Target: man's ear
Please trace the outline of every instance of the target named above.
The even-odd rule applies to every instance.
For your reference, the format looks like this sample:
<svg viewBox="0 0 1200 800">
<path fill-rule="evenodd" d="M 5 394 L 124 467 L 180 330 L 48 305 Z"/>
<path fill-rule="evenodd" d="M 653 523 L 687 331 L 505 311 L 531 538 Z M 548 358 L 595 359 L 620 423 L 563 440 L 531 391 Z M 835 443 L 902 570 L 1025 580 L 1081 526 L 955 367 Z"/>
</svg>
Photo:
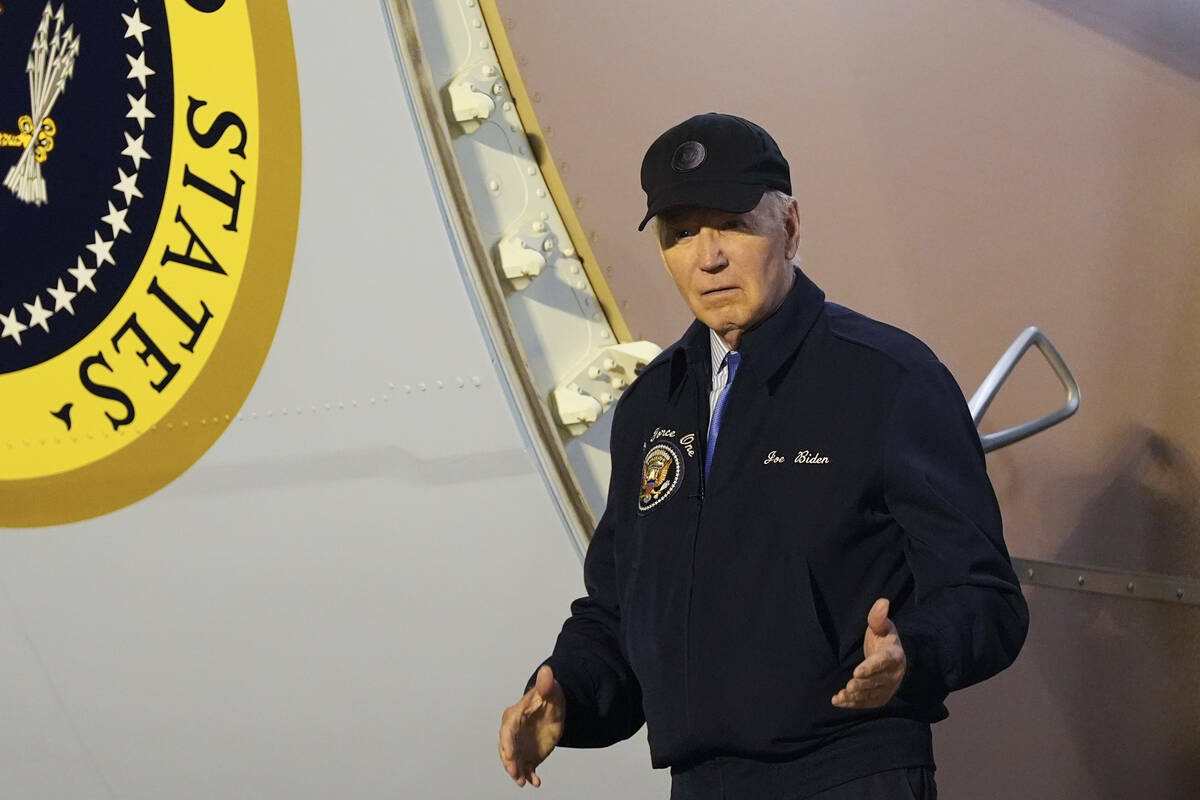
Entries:
<svg viewBox="0 0 1200 800">
<path fill-rule="evenodd" d="M 800 242 L 800 224 L 797 200 L 790 198 L 787 203 L 787 214 L 785 220 L 785 228 L 787 235 L 785 253 L 788 260 L 792 260 L 797 254 Z"/>
</svg>

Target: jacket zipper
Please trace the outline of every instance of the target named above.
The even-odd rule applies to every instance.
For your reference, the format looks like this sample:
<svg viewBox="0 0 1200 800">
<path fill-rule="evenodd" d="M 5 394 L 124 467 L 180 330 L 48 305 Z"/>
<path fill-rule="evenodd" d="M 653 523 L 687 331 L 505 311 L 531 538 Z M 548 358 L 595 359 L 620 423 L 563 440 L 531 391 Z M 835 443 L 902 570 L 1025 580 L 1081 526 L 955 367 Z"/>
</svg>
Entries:
<svg viewBox="0 0 1200 800">
<path fill-rule="evenodd" d="M 699 483 L 695 526 L 693 532 L 693 543 L 689 569 L 689 577 L 685 618 L 683 665 L 685 716 L 688 731 L 695 730 L 691 716 L 690 681 L 690 635 L 692 602 L 696 554 L 704 503 L 706 478 L 702 467 L 706 453 L 707 441 L 702 449 L 698 475 Z"/>
</svg>

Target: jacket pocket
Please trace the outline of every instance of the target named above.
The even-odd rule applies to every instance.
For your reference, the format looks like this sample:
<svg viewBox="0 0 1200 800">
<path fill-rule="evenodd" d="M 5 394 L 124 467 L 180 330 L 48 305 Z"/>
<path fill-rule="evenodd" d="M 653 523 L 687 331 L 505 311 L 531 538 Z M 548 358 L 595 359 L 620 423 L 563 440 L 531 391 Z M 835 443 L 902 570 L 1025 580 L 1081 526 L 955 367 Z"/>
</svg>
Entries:
<svg viewBox="0 0 1200 800">
<path fill-rule="evenodd" d="M 810 562 L 806 559 L 804 563 L 804 575 L 807 591 L 805 600 L 808 605 L 808 609 L 819 630 L 825 646 L 826 654 L 832 664 L 839 665 L 841 661 L 842 644 L 833 615 L 817 580 Z"/>
</svg>

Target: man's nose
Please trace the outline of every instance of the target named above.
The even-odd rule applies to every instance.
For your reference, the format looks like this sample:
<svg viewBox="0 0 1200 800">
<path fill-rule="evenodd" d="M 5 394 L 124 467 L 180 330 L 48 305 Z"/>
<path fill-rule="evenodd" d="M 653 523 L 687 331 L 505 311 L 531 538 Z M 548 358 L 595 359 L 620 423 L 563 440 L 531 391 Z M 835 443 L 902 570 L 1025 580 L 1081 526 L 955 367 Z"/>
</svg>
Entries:
<svg viewBox="0 0 1200 800">
<path fill-rule="evenodd" d="M 715 229 L 703 226 L 697 234 L 699 268 L 708 272 L 714 272 L 726 266 L 728 262 L 722 248 L 721 238 Z"/>
</svg>

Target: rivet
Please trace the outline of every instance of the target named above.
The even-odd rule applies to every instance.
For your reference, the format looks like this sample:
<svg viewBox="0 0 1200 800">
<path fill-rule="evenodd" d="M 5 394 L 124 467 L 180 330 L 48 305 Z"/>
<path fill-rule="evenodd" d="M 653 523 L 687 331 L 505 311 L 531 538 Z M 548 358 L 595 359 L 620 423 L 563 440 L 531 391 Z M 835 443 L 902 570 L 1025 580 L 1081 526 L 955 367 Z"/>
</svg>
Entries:
<svg viewBox="0 0 1200 800">
<path fill-rule="evenodd" d="M 537 188 L 536 193 L 537 197 L 542 198 L 546 198 L 546 191 L 541 188 Z"/>
<path fill-rule="evenodd" d="M 203 418 L 201 418 L 200 423 L 202 425 L 206 425 L 207 423 L 207 419 Z"/>
<path fill-rule="evenodd" d="M 445 388 L 444 384 L 442 380 L 437 380 L 435 383 L 436 387 L 440 390 Z"/>
<path fill-rule="evenodd" d="M 541 103 L 541 97 L 540 92 L 535 91 L 531 96 L 532 101 L 535 103 Z"/>
<path fill-rule="evenodd" d="M 492 87 L 492 94 L 499 95 L 503 93 L 503 84 L 500 82 L 495 82 Z"/>
<path fill-rule="evenodd" d="M 288 412 L 286 408 L 282 408 L 284 409 L 281 409 L 280 413 L 282 416 L 286 416 Z"/>
<path fill-rule="evenodd" d="M 303 408 L 299 407 L 297 407 L 295 412 L 298 416 L 303 414 Z"/>
<path fill-rule="evenodd" d="M 597 366 L 592 366 L 588 368 L 588 373 L 589 378 L 595 380 L 599 378 L 601 374 L 601 370 Z"/>
<path fill-rule="evenodd" d="M 515 132 L 519 132 L 521 129 L 519 125 L 515 124 L 510 124 L 510 130 L 515 133 Z"/>
<path fill-rule="evenodd" d="M 476 0 L 466 0 L 466 6 L 469 7 L 474 7 L 476 4 Z"/>
<path fill-rule="evenodd" d="M 481 28 L 483 22 L 479 19 L 477 18 L 472 21 L 473 26 L 476 28 Z"/>
<path fill-rule="evenodd" d="M 410 385 L 406 385 L 405 384 L 404 389 L 406 393 L 411 393 L 412 391 L 412 386 Z"/>
<path fill-rule="evenodd" d="M 1084 585 L 1085 581 L 1085 577 L 1083 575 L 1079 575 L 1077 578 L 1077 584 L 1081 586 Z"/>
<path fill-rule="evenodd" d="M 478 376 L 473 376 L 471 379 L 472 384 L 477 387 L 481 386 L 481 378 Z"/>
<path fill-rule="evenodd" d="M 418 389 L 423 392 L 427 390 L 427 386 L 424 382 L 420 382 L 419 384 L 418 382 Z"/>
<path fill-rule="evenodd" d="M 1034 569 L 1030 567 L 1027 571 L 1027 574 L 1029 578 L 1033 578 L 1035 573 Z"/>
<path fill-rule="evenodd" d="M 376 397 L 372 396 L 368 398 L 371 405 L 376 404 Z"/>
<path fill-rule="evenodd" d="M 607 404 L 611 403 L 613 399 L 613 395 L 610 393 L 603 393 L 600 398 L 603 404 L 607 405 Z"/>
<path fill-rule="evenodd" d="M 545 221 L 549 221 L 550 217 L 550 213 L 546 211 L 542 211 L 540 215 L 541 219 Z"/>
<path fill-rule="evenodd" d="M 587 284 L 583 280 L 575 282 L 574 286 L 576 290 L 581 291 L 585 290 Z"/>
<path fill-rule="evenodd" d="M 325 403 L 324 407 L 326 411 L 327 410 L 331 410 L 331 404 L 329 403 Z"/>
<path fill-rule="evenodd" d="M 481 71 L 485 77 L 492 77 L 496 75 L 496 71 L 494 67 L 490 65 L 484 65 Z"/>
<path fill-rule="evenodd" d="M 352 398 L 351 403 L 351 407 L 356 409 L 357 405 L 357 400 Z"/>
<path fill-rule="evenodd" d="M 251 419 L 256 421 L 257 417 L 257 412 L 251 412 Z"/>
<path fill-rule="evenodd" d="M 548 237 L 543 243 L 542 246 L 543 251 L 549 252 L 553 250 L 555 245 L 553 238 Z"/>
<path fill-rule="evenodd" d="M 597 322 L 601 320 L 601 315 L 597 312 L 592 314 L 592 320 Z"/>
<path fill-rule="evenodd" d="M 489 189 L 494 192 L 498 192 L 500 190 L 500 186 L 499 182 L 495 180 L 491 180 L 488 184 Z"/>
<path fill-rule="evenodd" d="M 396 387 L 394 383 L 390 382 L 388 382 L 387 386 L 389 390 L 395 390 Z"/>
<path fill-rule="evenodd" d="M 459 388 L 463 388 L 465 385 L 465 379 L 459 376 L 456 380 L 456 384 Z"/>
<path fill-rule="evenodd" d="M 527 174 L 532 177 L 537 175 L 537 168 L 532 166 L 531 166 L 526 169 Z"/>
<path fill-rule="evenodd" d="M 575 256 L 576 252 L 573 247 L 568 247 L 563 250 L 564 256 L 571 258 Z"/>
<path fill-rule="evenodd" d="M 1128 592 L 1133 592 L 1135 588 L 1135 586 L 1133 582 L 1132 581 L 1128 583 L 1127 582 L 1126 589 Z"/>
<path fill-rule="evenodd" d="M 528 154 L 528 149 L 526 146 L 522 145 L 518 147 L 518 151 L 521 155 L 525 155 Z"/>
<path fill-rule="evenodd" d="M 546 231 L 546 226 L 544 222 L 540 220 L 535 220 L 532 225 L 532 230 L 539 233 Z"/>
<path fill-rule="evenodd" d="M 479 44 L 480 49 L 485 50 L 489 49 L 491 43 L 487 40 L 481 40 Z"/>
<path fill-rule="evenodd" d="M 580 273 L 580 268 L 578 264 L 572 264 L 569 270 L 570 274 L 576 275 Z"/>
<path fill-rule="evenodd" d="M 609 331 L 605 330 L 600 333 L 601 334 L 600 338 L 603 340 L 608 340 L 610 337 Z"/>
<path fill-rule="evenodd" d="M 1176 593 L 1176 597 L 1180 599 L 1184 598 L 1184 589 L 1182 588 L 1177 588 Z"/>
<path fill-rule="evenodd" d="M 503 110 L 507 112 L 513 110 L 513 104 L 510 102 L 505 102 L 502 107 Z"/>
<path fill-rule="evenodd" d="M 613 371 L 616 367 L 616 362 L 611 358 L 605 358 L 602 363 L 602 366 L 605 371 Z"/>
<path fill-rule="evenodd" d="M 590 294 L 584 297 L 584 303 L 586 307 L 591 307 L 593 300 Z"/>
</svg>

